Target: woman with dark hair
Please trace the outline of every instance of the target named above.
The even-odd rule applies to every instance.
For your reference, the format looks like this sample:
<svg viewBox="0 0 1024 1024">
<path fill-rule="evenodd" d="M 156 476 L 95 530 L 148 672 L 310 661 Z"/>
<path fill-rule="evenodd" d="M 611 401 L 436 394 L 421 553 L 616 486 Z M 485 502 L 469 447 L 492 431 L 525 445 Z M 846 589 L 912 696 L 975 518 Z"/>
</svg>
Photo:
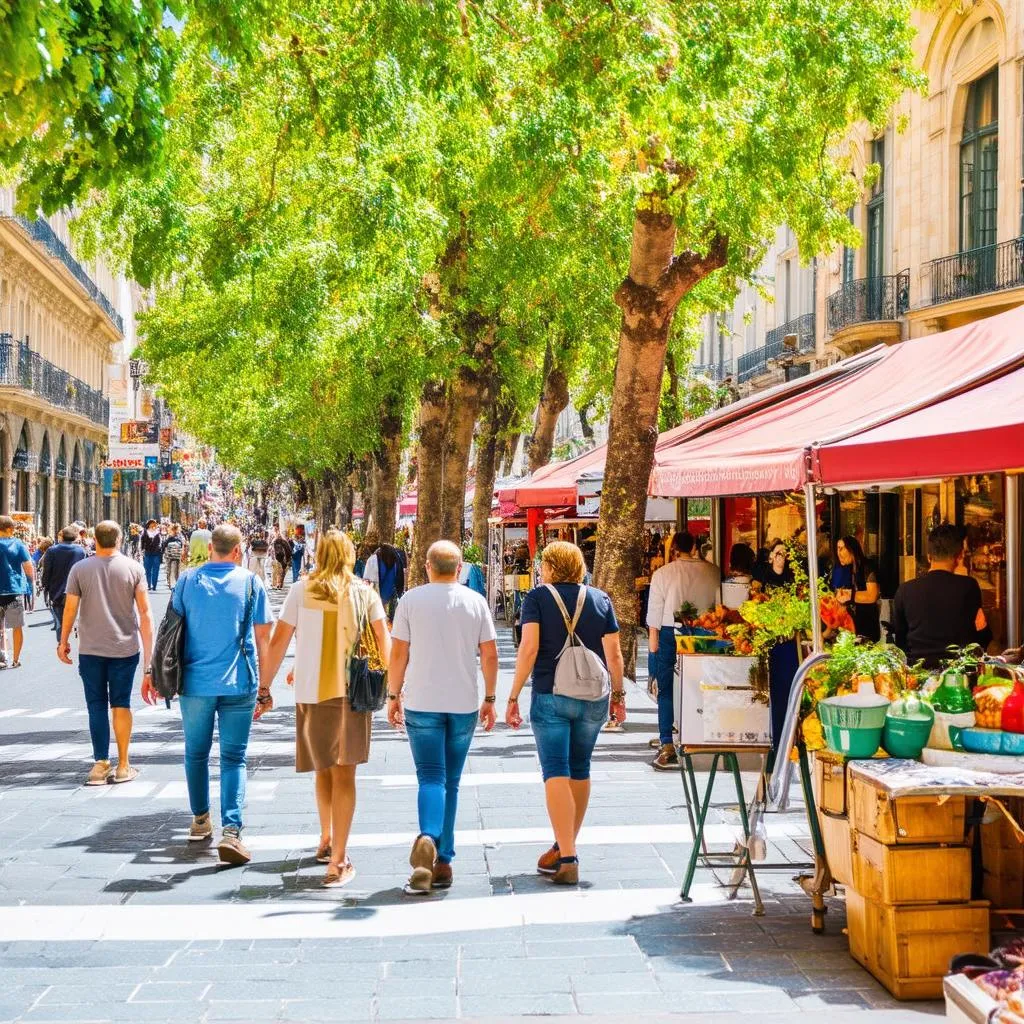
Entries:
<svg viewBox="0 0 1024 1024">
<path fill-rule="evenodd" d="M 789 586 L 794 582 L 794 573 L 788 562 L 789 554 L 786 544 L 780 539 L 774 539 L 768 547 L 768 556 L 767 563 L 759 565 L 755 574 L 755 580 L 765 588 Z"/>
<path fill-rule="evenodd" d="M 753 549 L 745 543 L 740 542 L 733 545 L 730 552 L 729 565 L 729 573 L 722 585 L 722 602 L 725 607 L 736 610 L 749 598 L 750 586 L 753 581 L 756 559 Z"/>
<path fill-rule="evenodd" d="M 368 560 L 364 572 L 364 579 L 375 587 L 387 612 L 389 620 L 393 620 L 397 603 L 405 591 L 406 577 L 406 569 L 404 555 L 400 550 L 390 544 L 382 543 Z"/>
<path fill-rule="evenodd" d="M 838 600 L 846 605 L 853 619 L 857 635 L 872 642 L 877 642 L 881 637 L 879 606 L 879 587 L 876 574 L 868 562 L 859 541 L 853 536 L 844 536 L 837 540 L 835 546 L 835 558 L 831 576 L 831 584 Z"/>
</svg>

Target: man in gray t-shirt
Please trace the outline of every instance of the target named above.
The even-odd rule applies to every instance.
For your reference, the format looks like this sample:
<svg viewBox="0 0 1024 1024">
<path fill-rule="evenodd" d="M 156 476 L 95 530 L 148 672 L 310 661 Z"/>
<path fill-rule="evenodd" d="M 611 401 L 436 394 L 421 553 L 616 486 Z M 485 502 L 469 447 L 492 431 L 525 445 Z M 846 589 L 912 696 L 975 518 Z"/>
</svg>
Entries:
<svg viewBox="0 0 1024 1024">
<path fill-rule="evenodd" d="M 79 670 L 84 686 L 95 763 L 86 785 L 130 782 L 139 772 L 129 761 L 128 750 L 132 729 L 131 694 L 139 661 L 140 633 L 146 677 L 150 674 L 153 639 L 153 623 L 142 566 L 120 553 L 121 529 L 115 522 L 105 521 L 95 527 L 96 556 L 76 563 L 68 576 L 58 658 L 66 664 L 72 664 L 70 638 L 77 617 L 79 621 Z M 109 761 L 110 711 L 118 752 L 118 766 L 113 772 Z"/>
</svg>

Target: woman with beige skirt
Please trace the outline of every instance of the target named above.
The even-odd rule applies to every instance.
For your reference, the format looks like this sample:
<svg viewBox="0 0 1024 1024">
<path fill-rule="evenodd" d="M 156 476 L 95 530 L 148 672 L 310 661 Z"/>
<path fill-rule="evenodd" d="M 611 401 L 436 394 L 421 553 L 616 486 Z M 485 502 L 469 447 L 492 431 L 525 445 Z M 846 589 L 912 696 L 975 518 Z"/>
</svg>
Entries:
<svg viewBox="0 0 1024 1024">
<path fill-rule="evenodd" d="M 384 609 L 376 592 L 353 575 L 355 552 L 348 535 L 332 529 L 322 536 L 317 547 L 317 568 L 291 586 L 272 635 L 269 653 L 270 676 L 276 675 L 293 634 L 296 639 L 294 678 L 296 705 L 296 771 L 316 773 L 316 798 L 322 830 L 316 860 L 327 865 L 324 887 L 344 886 L 356 876 L 346 849 L 356 803 L 355 768 L 369 759 L 372 713 L 353 711 L 348 698 L 348 665 L 359 640 L 361 623 L 369 622 L 386 665 L 391 650 Z"/>
</svg>

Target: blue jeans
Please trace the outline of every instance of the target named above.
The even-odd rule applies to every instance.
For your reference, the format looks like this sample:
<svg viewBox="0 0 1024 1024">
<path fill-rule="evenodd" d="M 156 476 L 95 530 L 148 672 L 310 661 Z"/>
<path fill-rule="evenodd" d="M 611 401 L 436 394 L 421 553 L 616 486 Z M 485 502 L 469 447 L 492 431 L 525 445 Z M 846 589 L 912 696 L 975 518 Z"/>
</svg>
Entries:
<svg viewBox="0 0 1024 1024">
<path fill-rule="evenodd" d="M 117 658 L 85 654 L 79 654 L 79 673 L 83 683 L 88 712 L 89 728 L 95 762 L 109 759 L 110 731 L 109 708 L 130 708 L 132 688 L 140 654 L 130 656 Z"/>
<path fill-rule="evenodd" d="M 160 569 L 162 561 L 160 554 L 156 553 L 145 553 L 143 559 L 144 569 L 147 581 L 148 589 L 154 590 L 158 587 Z"/>
<path fill-rule="evenodd" d="M 54 630 L 59 640 L 62 629 L 62 622 L 66 596 L 62 596 L 60 599 L 50 604 L 50 610 L 54 625 Z"/>
<path fill-rule="evenodd" d="M 216 717 L 219 732 L 221 815 L 222 826 L 242 827 L 242 808 L 245 796 L 246 770 L 246 753 L 252 722 L 256 696 L 255 692 L 248 694 L 225 696 L 189 696 L 183 693 L 180 698 L 185 747 L 185 771 L 191 811 L 196 817 L 210 811 L 209 758 L 213 740 L 214 721 Z"/>
<path fill-rule="evenodd" d="M 609 702 L 607 698 L 592 701 L 533 691 L 531 699 L 530 718 L 544 780 L 567 777 L 577 781 L 590 779 L 591 756 L 601 730 L 608 718 Z"/>
<path fill-rule="evenodd" d="M 303 554 L 293 554 L 292 559 L 292 568 L 293 582 L 297 582 L 302 568 Z"/>
<path fill-rule="evenodd" d="M 459 784 L 478 718 L 478 712 L 460 713 L 426 712 L 405 710 L 405 721 L 418 781 L 418 812 L 420 832 L 434 839 L 438 852 L 438 860 L 448 863 L 455 857 L 454 836 Z"/>
<path fill-rule="evenodd" d="M 654 656 L 655 662 L 655 674 L 658 685 L 658 718 L 659 740 L 662 745 L 673 743 L 674 707 L 674 674 L 677 656 L 676 649 L 675 628 L 663 626 L 660 630 L 658 649 Z"/>
</svg>

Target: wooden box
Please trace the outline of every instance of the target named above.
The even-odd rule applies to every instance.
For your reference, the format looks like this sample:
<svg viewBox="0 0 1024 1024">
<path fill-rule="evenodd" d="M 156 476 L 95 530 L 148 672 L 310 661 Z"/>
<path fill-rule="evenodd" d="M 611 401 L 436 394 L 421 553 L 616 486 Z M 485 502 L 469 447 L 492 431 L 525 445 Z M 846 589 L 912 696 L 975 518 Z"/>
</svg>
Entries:
<svg viewBox="0 0 1024 1024">
<path fill-rule="evenodd" d="M 847 815 L 847 775 L 846 771 L 847 759 L 842 755 L 826 750 L 821 750 L 814 753 L 814 771 L 813 776 L 814 790 L 819 810 L 841 816 Z"/>
<path fill-rule="evenodd" d="M 869 780 L 854 774 L 849 777 L 848 792 L 849 813 L 851 828 L 867 835 L 886 845 L 901 844 L 963 844 L 965 836 L 966 796 L 919 796 L 893 797 L 886 791 Z"/>
<path fill-rule="evenodd" d="M 982 867 L 983 871 L 982 895 L 991 902 L 994 909 L 1024 910 L 1024 845 L 1017 838 L 1012 827 L 1000 811 L 998 820 L 980 826 Z M 1024 820 L 1024 800 L 1006 800 L 1007 807 L 1018 821 Z"/>
<path fill-rule="evenodd" d="M 835 815 L 822 811 L 818 813 L 826 856 L 833 880 L 848 887 L 852 881 L 851 832 L 848 817 Z"/>
<path fill-rule="evenodd" d="M 851 838 L 853 888 L 864 898 L 887 904 L 967 902 L 971 896 L 971 850 L 965 846 L 948 846 L 884 845 L 872 837 L 853 831 Z"/>
<path fill-rule="evenodd" d="M 935 905 L 889 906 L 866 898 L 853 889 L 847 889 L 848 932 L 851 954 L 898 999 L 940 999 L 943 992 L 943 980 L 953 955 L 971 952 L 987 954 L 990 947 L 989 908 L 986 902 Z"/>
</svg>

